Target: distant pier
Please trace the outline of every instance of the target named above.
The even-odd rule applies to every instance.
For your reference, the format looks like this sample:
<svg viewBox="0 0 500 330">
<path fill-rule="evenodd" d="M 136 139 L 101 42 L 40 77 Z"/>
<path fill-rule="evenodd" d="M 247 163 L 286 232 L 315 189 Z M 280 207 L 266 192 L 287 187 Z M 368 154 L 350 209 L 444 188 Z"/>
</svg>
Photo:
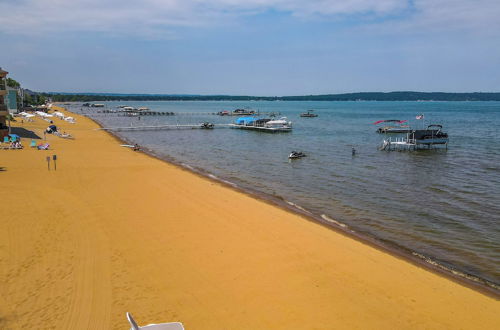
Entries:
<svg viewBox="0 0 500 330">
<path fill-rule="evenodd" d="M 231 126 L 228 124 L 219 124 L 201 123 L 199 124 L 194 124 L 172 125 L 174 124 L 167 125 L 145 126 L 134 126 L 112 127 L 107 127 L 99 128 L 99 130 L 118 131 L 142 131 L 157 130 L 180 129 L 205 129 L 222 128 L 226 128 Z"/>
</svg>

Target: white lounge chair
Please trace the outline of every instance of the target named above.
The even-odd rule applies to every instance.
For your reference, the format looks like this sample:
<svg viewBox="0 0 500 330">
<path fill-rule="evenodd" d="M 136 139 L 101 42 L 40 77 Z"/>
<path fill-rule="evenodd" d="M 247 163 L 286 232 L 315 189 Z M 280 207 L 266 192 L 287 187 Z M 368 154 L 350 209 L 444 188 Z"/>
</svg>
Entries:
<svg viewBox="0 0 500 330">
<path fill-rule="evenodd" d="M 144 326 L 138 326 L 131 314 L 127 312 L 126 315 L 129 322 L 131 326 L 131 330 L 138 330 L 142 329 L 151 330 L 184 330 L 183 324 L 179 322 L 175 322 L 156 324 L 151 324 Z"/>
</svg>

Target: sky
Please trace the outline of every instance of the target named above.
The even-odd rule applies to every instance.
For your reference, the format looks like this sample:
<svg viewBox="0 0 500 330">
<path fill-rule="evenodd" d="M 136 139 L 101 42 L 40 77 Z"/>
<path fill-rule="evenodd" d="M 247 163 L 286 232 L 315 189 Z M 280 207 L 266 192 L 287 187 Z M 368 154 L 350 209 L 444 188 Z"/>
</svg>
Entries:
<svg viewBox="0 0 500 330">
<path fill-rule="evenodd" d="M 36 91 L 69 92 L 255 95 L 276 96 L 378 91 L 500 92 L 500 0 L 180 0 L 0 0 L 0 66 L 25 87 Z"/>
</svg>

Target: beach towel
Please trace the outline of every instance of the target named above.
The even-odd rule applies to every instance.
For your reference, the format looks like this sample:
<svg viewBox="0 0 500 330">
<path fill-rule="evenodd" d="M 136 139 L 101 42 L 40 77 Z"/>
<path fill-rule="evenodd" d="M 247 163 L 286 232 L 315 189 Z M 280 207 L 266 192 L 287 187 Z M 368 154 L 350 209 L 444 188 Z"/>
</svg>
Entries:
<svg viewBox="0 0 500 330">
<path fill-rule="evenodd" d="M 48 150 L 49 146 L 49 144 L 47 143 L 43 144 L 42 144 L 37 147 L 38 150 Z"/>
</svg>

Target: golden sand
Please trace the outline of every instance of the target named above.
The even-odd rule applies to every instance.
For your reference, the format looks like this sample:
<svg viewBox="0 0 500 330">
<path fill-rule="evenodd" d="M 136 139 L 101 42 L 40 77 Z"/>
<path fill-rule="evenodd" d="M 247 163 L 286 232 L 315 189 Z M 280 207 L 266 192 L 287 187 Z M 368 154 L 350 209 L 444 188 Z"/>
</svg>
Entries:
<svg viewBox="0 0 500 330">
<path fill-rule="evenodd" d="M 119 146 L 120 142 L 98 128 L 92 120 L 76 115 L 77 123 L 71 124 L 55 119 L 55 124 L 77 137 L 72 141 L 49 135 L 50 150 L 0 150 L 0 181 L 2 191 L 0 221 L 0 329 L 128 329 L 125 312 L 131 312 L 140 324 L 179 321 L 188 329 L 496 329 L 500 327 L 500 301 L 291 213 L 139 152 Z M 37 118 L 34 123 L 21 124 L 41 135 L 48 123 Z M 46 156 L 58 156 L 57 171 L 47 171 Z"/>
</svg>

